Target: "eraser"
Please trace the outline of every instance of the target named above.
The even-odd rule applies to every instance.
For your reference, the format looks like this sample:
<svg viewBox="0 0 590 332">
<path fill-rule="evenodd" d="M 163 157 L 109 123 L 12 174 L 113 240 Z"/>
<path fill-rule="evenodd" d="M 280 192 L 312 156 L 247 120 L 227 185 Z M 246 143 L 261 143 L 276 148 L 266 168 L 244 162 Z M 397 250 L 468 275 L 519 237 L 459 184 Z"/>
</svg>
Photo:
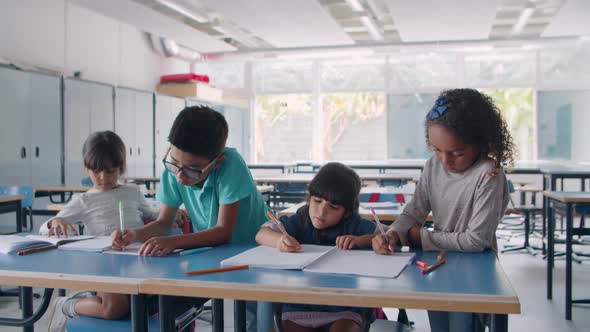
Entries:
<svg viewBox="0 0 590 332">
<path fill-rule="evenodd" d="M 410 247 L 408 246 L 402 246 L 401 248 L 401 252 L 408 252 L 410 251 Z"/>
</svg>

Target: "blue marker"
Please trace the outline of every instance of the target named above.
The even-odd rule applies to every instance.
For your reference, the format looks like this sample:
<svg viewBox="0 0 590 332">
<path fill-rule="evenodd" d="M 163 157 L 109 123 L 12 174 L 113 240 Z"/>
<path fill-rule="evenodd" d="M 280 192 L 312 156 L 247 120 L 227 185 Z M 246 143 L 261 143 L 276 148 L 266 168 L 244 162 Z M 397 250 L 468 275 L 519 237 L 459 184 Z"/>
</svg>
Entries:
<svg viewBox="0 0 590 332">
<path fill-rule="evenodd" d="M 180 256 L 190 255 L 193 254 L 207 251 L 213 248 L 211 247 L 203 247 L 199 248 L 191 249 L 186 249 L 180 252 L 179 251 L 179 256 Z"/>
</svg>

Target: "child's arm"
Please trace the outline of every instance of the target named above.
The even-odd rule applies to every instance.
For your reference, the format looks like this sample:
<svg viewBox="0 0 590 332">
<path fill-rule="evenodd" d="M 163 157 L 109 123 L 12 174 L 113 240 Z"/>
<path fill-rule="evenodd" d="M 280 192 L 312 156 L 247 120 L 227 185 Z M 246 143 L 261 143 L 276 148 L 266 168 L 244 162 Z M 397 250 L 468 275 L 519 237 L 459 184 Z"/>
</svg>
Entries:
<svg viewBox="0 0 590 332">
<path fill-rule="evenodd" d="M 138 231 L 139 239 L 147 239 L 138 254 L 149 256 L 166 255 L 176 249 L 183 249 L 204 246 L 212 246 L 230 242 L 236 224 L 240 201 L 234 203 L 219 206 L 218 218 L 215 226 L 208 229 L 189 234 L 185 234 L 174 236 L 160 236 L 165 228 L 167 232 L 171 228 L 176 212 L 176 208 L 171 215 L 167 215 L 165 220 L 160 221 L 160 216 L 157 221 L 149 224 Z"/>
<path fill-rule="evenodd" d="M 300 243 L 296 239 L 291 236 L 287 236 L 275 231 L 270 227 L 263 225 L 259 231 L 256 236 L 256 242 L 261 245 L 278 248 L 281 252 L 297 252 L 301 250 Z"/>
<path fill-rule="evenodd" d="M 336 245 L 339 249 L 346 250 L 354 248 L 364 248 L 371 247 L 373 238 L 375 234 L 369 234 L 365 235 L 357 236 L 352 235 L 348 235 L 338 236 L 336 239 Z"/>
<path fill-rule="evenodd" d="M 132 230 L 125 230 L 123 234 L 121 234 L 120 230 L 115 230 L 112 235 L 112 246 L 116 249 L 120 249 L 125 247 L 134 242 L 143 242 L 153 237 L 168 234 L 172 226 L 172 223 L 176 214 L 177 208 L 165 204 L 161 204 L 158 216 L 156 220 L 138 229 Z"/>
<path fill-rule="evenodd" d="M 39 230 L 39 234 L 44 235 L 55 235 L 58 237 L 62 235 L 66 236 L 71 235 L 77 235 L 78 233 L 75 226 L 73 225 L 73 221 L 85 220 L 84 213 L 85 209 L 80 194 L 76 194 L 72 198 L 56 216 L 50 219 L 41 225 Z"/>
</svg>

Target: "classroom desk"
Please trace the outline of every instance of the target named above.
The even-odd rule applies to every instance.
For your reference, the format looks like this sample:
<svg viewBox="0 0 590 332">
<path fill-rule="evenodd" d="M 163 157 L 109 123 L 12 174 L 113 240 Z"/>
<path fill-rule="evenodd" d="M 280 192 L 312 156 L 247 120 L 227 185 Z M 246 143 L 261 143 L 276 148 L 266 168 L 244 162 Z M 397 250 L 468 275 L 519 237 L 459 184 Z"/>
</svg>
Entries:
<svg viewBox="0 0 590 332">
<path fill-rule="evenodd" d="M 282 173 L 290 173 L 294 172 L 296 168 L 296 164 L 294 163 L 257 163 L 255 164 L 247 164 L 248 168 L 252 170 L 256 169 L 275 170 L 281 170 Z"/>
<path fill-rule="evenodd" d="M 392 207 L 384 208 L 374 208 L 377 215 L 381 221 L 390 222 L 394 222 L 399 216 L 403 210 L 403 205 L 397 204 Z M 278 217 L 285 216 L 290 216 L 296 213 L 299 208 L 306 204 L 305 202 L 301 202 L 286 209 L 282 210 L 277 213 Z M 368 203 L 361 203 L 361 205 L 358 212 L 361 217 L 368 220 L 373 220 L 374 218 L 372 214 L 368 208 L 364 208 L 363 205 L 368 206 Z M 432 221 L 432 216 L 430 213 L 426 221 Z"/>
<path fill-rule="evenodd" d="M 77 187 L 63 186 L 37 186 L 33 187 L 34 197 L 44 197 L 49 196 L 51 202 L 55 204 L 67 203 L 71 198 L 73 193 L 86 192 L 91 188 L 89 187 L 81 186 Z M 59 195 L 61 200 L 55 200 L 53 195 Z"/>
<path fill-rule="evenodd" d="M 309 184 L 315 175 L 310 173 L 296 173 L 292 174 L 280 175 L 271 176 L 273 175 L 266 176 L 258 175 L 254 176 L 255 181 L 260 184 L 273 184 L 292 183 Z M 397 174 L 389 173 L 387 174 L 371 174 L 367 175 L 365 174 L 359 175 L 362 181 L 375 181 L 382 185 L 390 181 L 409 181 L 418 182 L 420 175 L 415 173 L 401 173 Z"/>
<path fill-rule="evenodd" d="M 160 178 L 158 177 L 129 177 L 124 179 L 125 182 L 134 183 L 139 185 L 143 184 L 145 185 L 147 190 L 151 190 L 152 184 L 154 189 L 156 188 L 156 184 L 160 182 Z"/>
<path fill-rule="evenodd" d="M 401 308 L 490 313 L 494 324 L 491 331 L 507 331 L 508 326 L 507 314 L 520 314 L 520 303 L 494 252 L 472 253 L 462 253 L 450 252 L 446 254 L 447 264 L 426 276 L 422 275 L 417 266 L 410 266 L 396 279 L 310 273 L 291 270 L 250 269 L 196 276 L 188 276 L 183 273 L 188 270 L 198 270 L 218 267 L 221 260 L 228 258 L 252 247 L 251 245 L 225 245 L 213 249 L 206 255 L 193 259 L 186 265 L 177 264 L 174 259 L 153 261 L 158 272 L 152 274 L 152 278 L 141 283 L 139 292 L 147 294 L 194 296 L 243 300 L 332 305 L 350 305 L 364 307 L 397 307 Z M 418 259 L 432 262 L 436 260 L 436 252 L 417 252 Z"/>
<path fill-rule="evenodd" d="M 554 249 L 555 213 L 558 212 L 566 216 L 566 273 L 565 299 L 565 316 L 566 320 L 571 320 L 572 316 L 571 309 L 573 303 L 590 303 L 590 299 L 582 300 L 572 300 L 572 266 L 573 250 L 572 248 L 573 236 L 578 235 L 590 235 L 590 228 L 574 229 L 573 226 L 574 208 L 576 204 L 590 204 L 590 192 L 567 192 L 545 191 L 544 196 L 548 201 L 548 232 L 547 275 L 547 298 L 552 300 L 552 291 L 554 259 Z"/>
<path fill-rule="evenodd" d="M 143 297 L 139 292 L 139 285 L 145 278 L 150 276 L 145 267 L 150 265 L 150 261 L 162 258 L 106 254 L 77 251 L 68 251 L 56 249 L 23 256 L 19 256 L 15 254 L 0 254 L 0 285 L 15 285 L 21 287 L 23 294 L 23 318 L 33 316 L 32 287 L 75 289 L 127 294 L 132 295 L 132 323 L 134 331 L 146 331 L 147 321 L 147 316 L 142 309 L 144 305 Z M 49 298 L 44 297 L 43 301 L 38 310 L 42 310 L 37 320 L 44 314 L 52 292 L 49 292 Z M 33 321 L 23 330 L 33 331 Z M 6 318 L 0 318 L 0 325 L 6 322 Z"/>
<path fill-rule="evenodd" d="M 390 159 L 386 160 L 376 160 L 372 161 L 354 160 L 335 160 L 335 162 L 339 162 L 357 170 L 378 170 L 380 174 L 384 174 L 388 170 L 417 170 L 421 171 L 424 167 L 426 159 Z M 325 163 L 312 163 L 312 167 L 313 171 L 317 171 Z"/>
<path fill-rule="evenodd" d="M 16 216 L 16 232 L 20 233 L 22 230 L 23 221 L 22 218 L 22 201 L 27 197 L 20 195 L 4 195 L 0 197 L 0 213 L 6 213 L 15 212 Z"/>
</svg>

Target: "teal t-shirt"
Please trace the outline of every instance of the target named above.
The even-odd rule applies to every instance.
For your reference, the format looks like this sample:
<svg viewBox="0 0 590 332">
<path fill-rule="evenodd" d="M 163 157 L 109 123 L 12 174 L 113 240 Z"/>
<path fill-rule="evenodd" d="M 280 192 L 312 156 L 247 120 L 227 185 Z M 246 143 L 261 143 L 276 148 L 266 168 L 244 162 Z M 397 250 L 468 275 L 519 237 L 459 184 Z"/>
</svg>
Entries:
<svg viewBox="0 0 590 332">
<path fill-rule="evenodd" d="M 210 173 L 201 188 L 194 185 L 190 186 L 185 186 L 177 182 L 174 174 L 165 169 L 161 177 L 156 196 L 161 203 L 176 208 L 184 204 L 192 222 L 194 232 L 200 231 L 216 226 L 219 206 L 230 204 L 240 201 L 239 211 L 235 228 L 230 242 L 253 242 L 260 227 L 267 219 L 266 212 L 268 208 L 257 188 L 248 167 L 236 149 L 226 147 L 224 151 L 225 160 L 219 167 Z"/>
</svg>

